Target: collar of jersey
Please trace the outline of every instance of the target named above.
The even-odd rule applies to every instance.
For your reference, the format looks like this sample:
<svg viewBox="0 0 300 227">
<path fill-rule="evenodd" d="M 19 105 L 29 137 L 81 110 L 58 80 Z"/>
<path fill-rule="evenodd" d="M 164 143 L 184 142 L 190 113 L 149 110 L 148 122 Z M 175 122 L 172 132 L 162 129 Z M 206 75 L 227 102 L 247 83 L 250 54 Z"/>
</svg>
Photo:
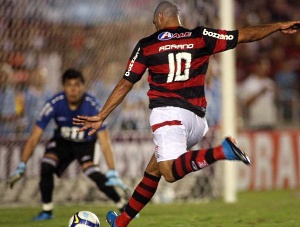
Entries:
<svg viewBox="0 0 300 227">
<path fill-rule="evenodd" d="M 166 27 L 163 29 L 161 30 L 174 30 L 182 26 L 176 26 L 174 27 Z"/>
</svg>

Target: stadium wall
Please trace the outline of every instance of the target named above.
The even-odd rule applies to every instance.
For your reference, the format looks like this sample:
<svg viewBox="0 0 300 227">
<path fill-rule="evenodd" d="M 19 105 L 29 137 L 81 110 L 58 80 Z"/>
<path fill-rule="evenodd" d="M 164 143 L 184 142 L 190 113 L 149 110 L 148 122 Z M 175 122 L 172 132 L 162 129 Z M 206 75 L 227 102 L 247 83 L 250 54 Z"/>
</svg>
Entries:
<svg viewBox="0 0 300 227">
<path fill-rule="evenodd" d="M 14 171 L 20 159 L 20 153 L 26 141 L 20 138 L 8 139 L 0 139 L 0 203 L 9 206 L 12 204 L 36 204 L 40 202 L 39 187 L 39 178 L 40 160 L 43 154 L 46 141 L 41 141 L 36 148 L 34 154 L 28 162 L 25 176 L 11 190 L 5 186 L 5 181 Z M 116 167 L 123 181 L 132 187 L 136 186 L 141 178 L 145 168 L 154 150 L 151 133 L 147 132 L 144 133 L 135 131 L 119 132 L 114 131 L 111 136 L 116 160 Z M 173 184 L 168 184 L 163 178 L 155 196 L 152 201 L 156 203 L 168 203 L 175 200 L 194 201 L 205 201 L 221 196 L 221 184 L 219 183 L 216 165 L 212 166 L 194 174 L 189 174 L 184 181 L 180 181 Z M 61 179 L 55 178 L 54 203 L 76 202 L 109 202 L 107 199 L 87 177 L 83 175 L 78 164 L 74 161 L 63 175 Z M 218 139 L 218 131 L 212 127 L 207 136 L 196 148 L 205 147 L 209 147 L 216 143 Z M 107 167 L 105 161 L 101 155 L 100 145 L 96 145 L 96 149 L 95 162 L 99 163 L 101 170 L 106 173 Z M 120 194 L 124 193 L 120 190 Z"/>
<path fill-rule="evenodd" d="M 249 154 L 253 163 L 250 168 L 238 162 L 238 185 L 239 191 L 254 190 L 295 189 L 300 187 L 300 130 L 285 130 L 283 131 L 241 132 L 238 137 L 239 145 L 245 149 Z M 3 204 L 9 204 L 13 202 L 23 202 L 35 204 L 39 202 L 39 191 L 38 187 L 39 177 L 40 160 L 43 154 L 45 142 L 41 142 L 37 147 L 33 156 L 28 163 L 25 177 L 12 189 L 6 188 L 5 181 L 8 176 L 12 174 L 18 164 L 21 150 L 26 140 L 20 139 L 0 140 L 0 202 Z M 222 165 L 218 163 L 199 172 L 188 175 L 184 180 L 171 184 L 166 183 L 163 179 L 153 202 L 171 202 L 175 200 L 186 200 L 190 201 L 201 200 L 209 200 L 220 196 L 222 192 Z M 112 137 L 118 171 L 124 181 L 128 184 L 133 187 L 137 184 L 141 177 L 149 159 L 153 151 L 153 146 L 151 135 L 146 133 L 126 133 L 115 133 Z M 100 201 L 107 202 L 107 200 L 86 177 L 82 174 L 78 165 L 75 161 L 67 170 L 61 179 L 55 178 L 56 184 L 54 198 L 57 203 L 64 202 L 79 202 Z M 218 143 L 221 139 L 216 131 L 213 134 L 208 136 L 199 147 L 206 147 L 210 144 Z M 105 162 L 101 157 L 101 152 L 99 146 L 97 146 L 96 153 L 96 161 L 99 162 L 101 169 L 105 172 L 107 169 Z"/>
</svg>

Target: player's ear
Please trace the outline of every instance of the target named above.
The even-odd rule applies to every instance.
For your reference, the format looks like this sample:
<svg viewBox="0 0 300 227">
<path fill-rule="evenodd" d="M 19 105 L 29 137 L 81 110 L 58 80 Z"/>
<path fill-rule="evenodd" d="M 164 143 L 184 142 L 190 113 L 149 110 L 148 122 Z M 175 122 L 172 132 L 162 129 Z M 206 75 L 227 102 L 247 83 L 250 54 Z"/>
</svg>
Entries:
<svg viewBox="0 0 300 227">
<path fill-rule="evenodd" d="M 164 16 L 163 13 L 159 13 L 158 16 L 158 20 L 157 20 L 159 24 L 161 24 L 163 20 Z"/>
</svg>

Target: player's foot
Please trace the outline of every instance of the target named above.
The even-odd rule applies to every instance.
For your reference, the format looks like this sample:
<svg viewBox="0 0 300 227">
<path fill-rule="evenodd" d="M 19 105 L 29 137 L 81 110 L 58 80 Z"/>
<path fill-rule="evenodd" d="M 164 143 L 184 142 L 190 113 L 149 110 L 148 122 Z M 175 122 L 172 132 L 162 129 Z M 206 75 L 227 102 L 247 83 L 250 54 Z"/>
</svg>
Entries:
<svg viewBox="0 0 300 227">
<path fill-rule="evenodd" d="M 49 220 L 53 219 L 53 215 L 50 213 L 42 211 L 43 212 L 41 212 L 31 220 L 35 221 L 40 221 Z"/>
<path fill-rule="evenodd" d="M 106 216 L 106 220 L 110 226 L 111 227 L 118 227 L 115 222 L 117 217 L 118 216 L 116 212 L 112 211 L 109 211 Z"/>
<path fill-rule="evenodd" d="M 239 160 L 246 164 L 246 165 L 250 165 L 251 163 L 250 159 L 237 145 L 237 143 L 235 139 L 231 137 L 226 137 L 222 143 L 222 145 L 224 152 L 225 158 L 228 160 Z"/>
</svg>

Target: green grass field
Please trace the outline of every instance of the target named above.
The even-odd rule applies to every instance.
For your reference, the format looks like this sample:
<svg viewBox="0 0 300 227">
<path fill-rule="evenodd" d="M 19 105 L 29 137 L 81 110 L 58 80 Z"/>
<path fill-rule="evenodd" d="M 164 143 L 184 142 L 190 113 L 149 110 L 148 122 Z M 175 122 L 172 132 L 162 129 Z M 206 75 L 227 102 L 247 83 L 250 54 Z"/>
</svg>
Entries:
<svg viewBox="0 0 300 227">
<path fill-rule="evenodd" d="M 222 201 L 215 200 L 209 203 L 186 203 L 166 204 L 162 205 L 152 204 L 148 205 L 142 212 L 140 218 L 136 219 L 131 223 L 130 227 L 185 227 L 189 226 L 198 227 L 232 227 L 236 226 L 241 227 L 245 226 L 250 227 L 256 226 L 273 227 L 287 227 L 300 226 L 300 191 L 293 191 L 252 192 L 242 193 L 238 194 L 238 202 L 233 204 L 227 204 Z M 55 206 L 55 217 L 52 221 L 35 222 L 31 222 L 30 218 L 40 211 L 40 207 L 5 208 L 1 206 L 0 213 L 0 227 L 67 227 L 69 218 L 76 212 L 80 210 L 89 210 L 97 214 L 101 222 L 101 227 L 109 227 L 105 220 L 105 215 L 107 211 L 115 208 L 112 206 L 100 206 L 86 204 L 88 205 L 68 206 Z"/>
</svg>

